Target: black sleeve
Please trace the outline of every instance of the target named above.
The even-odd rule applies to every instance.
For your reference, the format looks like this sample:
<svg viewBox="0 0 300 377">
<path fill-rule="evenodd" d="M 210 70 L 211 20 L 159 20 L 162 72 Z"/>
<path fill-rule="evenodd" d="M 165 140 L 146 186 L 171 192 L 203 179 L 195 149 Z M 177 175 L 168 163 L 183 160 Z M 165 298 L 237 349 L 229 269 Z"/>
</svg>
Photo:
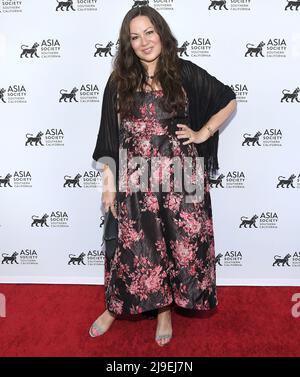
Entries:
<svg viewBox="0 0 300 377">
<path fill-rule="evenodd" d="M 203 122 L 206 123 L 209 119 L 209 118 L 218 112 L 223 108 L 227 106 L 230 101 L 236 98 L 235 92 L 227 85 L 224 84 L 215 77 L 211 75 L 204 69 L 200 68 L 200 72 L 199 70 L 198 73 L 201 77 L 201 88 L 202 98 Z"/>
<path fill-rule="evenodd" d="M 234 91 L 229 86 L 224 84 L 201 67 L 190 61 L 185 61 L 181 58 L 182 75 L 184 88 L 186 89 L 188 95 L 189 105 L 189 115 L 192 129 L 196 131 L 202 128 L 213 115 L 217 113 L 223 108 L 232 100 L 236 98 Z M 219 167 L 218 162 L 218 149 L 219 129 L 214 134 L 214 135 L 202 143 L 196 144 L 199 155 L 205 157 L 206 170 L 213 175 Z"/>
<path fill-rule="evenodd" d="M 103 97 L 101 114 L 100 125 L 95 148 L 92 156 L 95 161 L 98 161 L 101 157 L 101 162 L 109 163 L 109 161 L 104 161 L 103 157 L 109 157 L 113 159 L 118 167 L 119 144 L 118 127 L 118 122 L 117 113 L 115 108 L 116 98 L 116 91 L 110 76 L 105 87 Z"/>
</svg>

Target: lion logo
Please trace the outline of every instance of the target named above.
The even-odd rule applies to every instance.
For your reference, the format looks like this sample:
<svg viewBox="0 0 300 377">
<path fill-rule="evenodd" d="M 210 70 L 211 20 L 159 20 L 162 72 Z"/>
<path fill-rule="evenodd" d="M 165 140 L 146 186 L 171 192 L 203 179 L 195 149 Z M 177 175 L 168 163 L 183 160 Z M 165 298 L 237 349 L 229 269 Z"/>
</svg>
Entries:
<svg viewBox="0 0 300 377">
<path fill-rule="evenodd" d="M 31 227 L 35 225 L 36 226 L 38 226 L 40 224 L 42 228 L 45 224 L 45 226 L 49 227 L 46 221 L 49 216 L 46 214 L 44 214 L 42 218 L 37 218 L 39 217 L 34 215 L 31 217 L 33 221 L 31 225 Z"/>
<path fill-rule="evenodd" d="M 245 133 L 243 136 L 245 140 L 242 142 L 242 146 L 244 146 L 246 143 L 249 147 L 249 143 L 253 143 L 252 144 L 253 147 L 256 143 L 258 146 L 262 146 L 259 143 L 259 137 L 262 135 L 261 132 L 258 131 L 253 137 L 249 134 Z"/>
<path fill-rule="evenodd" d="M 286 188 L 289 188 L 291 185 L 294 189 L 295 188 L 293 184 L 293 181 L 296 177 L 297 176 L 293 174 L 287 179 L 284 178 L 286 177 L 279 176 L 278 178 L 279 182 L 276 187 L 279 188 L 279 187 L 284 188 L 286 184 Z"/>
<path fill-rule="evenodd" d="M 184 53 L 185 55 L 186 56 L 190 56 L 187 53 L 187 47 L 189 44 L 188 40 L 187 42 L 186 40 L 182 45 L 181 47 L 177 47 L 177 53 L 179 53 L 180 58 Z"/>
<path fill-rule="evenodd" d="M 4 253 L 2 254 L 3 260 L 2 259 L 2 263 L 3 265 L 5 261 L 7 265 L 10 262 L 12 264 L 14 263 L 19 264 L 16 259 L 18 254 L 19 253 L 15 252 L 10 256 L 7 255 L 9 254 Z"/>
<path fill-rule="evenodd" d="M 222 256 L 223 258 L 223 254 L 219 253 L 215 258 L 215 265 L 219 264 L 217 265 L 222 266 L 221 261 Z"/>
<path fill-rule="evenodd" d="M 111 49 L 114 44 L 111 40 L 106 46 L 107 47 L 102 47 L 101 48 L 102 44 L 98 44 L 98 43 L 95 45 L 96 51 L 94 54 L 94 56 L 95 58 L 98 54 L 101 58 L 102 57 L 102 53 L 104 53 L 104 55 L 106 58 L 108 53 L 112 58 L 113 56 L 111 52 Z"/>
<path fill-rule="evenodd" d="M 242 221 L 240 225 L 239 226 L 240 229 L 243 225 L 246 229 L 247 225 L 248 225 L 250 229 L 253 225 L 256 229 L 257 227 L 255 223 L 258 217 L 259 216 L 255 215 L 250 219 L 249 219 L 244 216 L 241 217 L 241 221 Z"/>
<path fill-rule="evenodd" d="M 252 58 L 252 54 L 255 53 L 255 55 L 257 58 L 259 53 L 263 58 L 265 56 L 262 53 L 263 46 L 266 44 L 262 41 L 261 41 L 257 47 L 252 47 L 255 46 L 249 43 L 246 46 L 247 50 L 248 49 L 246 53 L 245 52 L 245 56 L 246 58 L 249 53 Z"/>
<path fill-rule="evenodd" d="M 59 9 L 63 11 L 65 10 L 69 11 L 69 7 L 70 8 L 74 11 L 76 10 L 73 7 L 73 0 L 61 1 L 56 0 L 58 4 L 56 8 L 56 11 L 60 10 Z"/>
<path fill-rule="evenodd" d="M 288 3 L 285 8 L 286 11 L 288 9 L 293 10 L 294 6 L 295 7 L 297 11 L 300 6 L 300 0 L 293 1 L 287 0 L 288 2 Z"/>
<path fill-rule="evenodd" d="M 72 263 L 74 266 L 76 262 L 78 266 L 79 265 L 81 264 L 85 265 L 84 261 L 85 253 L 81 253 L 78 257 L 74 256 L 76 255 L 70 254 L 69 255 L 70 261 L 69 259 L 68 265 L 70 265 Z"/>
<path fill-rule="evenodd" d="M 79 174 L 77 174 L 73 179 L 69 176 L 64 176 L 65 182 L 63 186 L 64 187 L 69 186 L 67 187 L 71 187 L 72 184 L 74 188 L 76 186 L 81 187 L 83 187 L 80 184 L 79 180 L 82 176 Z"/>
<path fill-rule="evenodd" d="M 32 142 L 33 144 L 34 142 L 36 147 L 39 143 L 41 146 L 45 146 L 42 143 L 41 138 L 43 135 L 43 133 L 42 132 L 38 132 L 38 133 L 34 138 L 32 134 L 26 134 L 27 141 L 25 142 L 25 146 L 29 145 L 28 144 L 28 143 L 32 146 L 33 146 Z"/>
<path fill-rule="evenodd" d="M 288 262 L 289 262 L 289 258 L 292 256 L 289 254 L 288 254 L 283 258 L 280 256 L 274 256 L 275 262 L 274 260 L 273 266 L 277 265 L 278 266 L 285 266 L 286 263 L 289 267 L 290 266 Z"/>
<path fill-rule="evenodd" d="M 9 173 L 8 173 L 5 178 L 1 178 L 1 175 L 0 178 L 0 186 L 1 188 L 3 183 L 5 188 L 6 186 L 7 188 L 7 185 L 11 187 L 13 186 L 10 183 L 10 178 L 13 176 Z"/>
<path fill-rule="evenodd" d="M 300 90 L 300 88 L 298 87 L 291 93 L 286 93 L 290 91 L 285 89 L 282 92 L 283 96 L 281 100 L 282 103 L 285 99 L 286 102 L 288 102 L 288 100 L 292 100 L 289 102 L 294 102 L 295 99 L 298 102 L 300 102 L 298 99 L 298 94 Z"/>
<path fill-rule="evenodd" d="M 23 58 L 24 54 L 26 58 L 28 58 L 28 54 L 30 54 L 30 56 L 32 59 L 34 54 L 38 59 L 40 57 L 37 54 L 37 48 L 39 45 L 38 43 L 34 43 L 32 47 L 33 48 L 28 48 L 28 46 L 26 45 L 22 45 L 21 48 L 23 50 L 20 56 L 20 58 Z"/>
<path fill-rule="evenodd" d="M 62 93 L 64 92 L 68 92 L 64 89 L 62 89 L 60 90 L 61 98 L 59 100 L 60 103 L 63 99 L 65 103 L 66 103 L 68 98 L 71 103 L 73 99 L 76 102 L 78 102 L 76 98 L 76 93 L 78 90 L 75 86 L 70 93 Z"/>
<path fill-rule="evenodd" d="M 211 3 L 209 7 L 208 6 L 208 10 L 211 10 L 212 7 L 215 11 L 216 9 L 217 11 L 217 7 L 219 7 L 218 9 L 221 10 L 223 8 L 227 10 L 229 9 L 226 6 L 226 0 L 214 1 L 216 0 L 211 0 Z"/>
<path fill-rule="evenodd" d="M 105 216 L 103 214 L 100 218 L 100 227 L 101 229 L 104 224 L 105 220 Z"/>
<path fill-rule="evenodd" d="M 149 6 L 149 0 L 142 1 L 138 1 L 134 0 L 134 5 L 133 3 L 132 9 L 137 7 L 144 6 Z"/>
<path fill-rule="evenodd" d="M 224 187 L 222 183 L 222 179 L 226 176 L 222 174 L 221 174 L 216 178 L 211 178 L 210 176 L 209 181 L 210 187 L 213 187 L 214 184 L 216 188 L 220 185 L 223 189 Z"/>
<path fill-rule="evenodd" d="M 0 91 L 0 98 L 4 104 L 5 103 L 7 102 L 4 100 L 4 93 L 7 91 L 3 88 L 1 88 Z"/>
</svg>

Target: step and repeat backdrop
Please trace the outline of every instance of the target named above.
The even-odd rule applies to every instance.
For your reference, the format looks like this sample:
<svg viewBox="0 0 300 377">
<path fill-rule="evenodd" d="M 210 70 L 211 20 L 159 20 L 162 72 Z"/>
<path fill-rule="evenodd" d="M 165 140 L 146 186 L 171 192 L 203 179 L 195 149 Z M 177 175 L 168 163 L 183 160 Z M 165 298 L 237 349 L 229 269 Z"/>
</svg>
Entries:
<svg viewBox="0 0 300 377">
<path fill-rule="evenodd" d="M 152 6 L 165 17 L 178 40 L 178 55 L 194 62 L 231 87 L 237 93 L 238 111 L 224 126 L 220 134 L 219 157 L 220 169 L 217 175 L 211 178 L 211 190 L 216 249 L 217 278 L 219 285 L 300 285 L 300 244 L 299 240 L 300 184 L 299 144 L 300 134 L 300 1 L 278 0 L 151 0 L 147 1 L 117 0 L 0 0 L 0 202 L 0 283 L 40 283 L 103 284 L 104 266 L 104 246 L 102 239 L 104 213 L 101 204 L 101 172 L 92 157 L 98 131 L 104 86 L 111 71 L 113 58 L 118 47 L 118 34 L 122 19 L 130 8 L 145 5 Z"/>
</svg>

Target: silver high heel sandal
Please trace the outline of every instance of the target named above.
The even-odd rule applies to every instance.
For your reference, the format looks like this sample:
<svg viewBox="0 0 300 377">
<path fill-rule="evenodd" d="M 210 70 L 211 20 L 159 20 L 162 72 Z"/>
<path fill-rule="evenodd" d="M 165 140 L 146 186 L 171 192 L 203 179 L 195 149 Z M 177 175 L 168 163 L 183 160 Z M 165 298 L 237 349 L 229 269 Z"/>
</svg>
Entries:
<svg viewBox="0 0 300 377">
<path fill-rule="evenodd" d="M 172 338 L 172 334 L 164 334 L 162 335 L 156 335 L 155 339 L 157 344 L 162 347 L 163 346 L 164 346 L 170 343 L 170 342 Z M 161 345 L 160 341 L 163 339 L 167 339 L 168 341 L 166 343 L 162 343 Z"/>
<path fill-rule="evenodd" d="M 89 334 L 91 337 L 95 337 L 103 335 L 106 331 L 103 330 L 101 326 L 100 326 L 94 322 L 90 328 L 89 330 Z"/>
<path fill-rule="evenodd" d="M 98 321 L 96 320 L 92 325 L 89 330 L 89 334 L 91 337 L 95 337 L 100 336 L 107 332 L 110 327 L 111 327 L 112 323 L 111 323 L 109 327 L 105 330 L 100 325 L 96 323 Z M 116 315 L 115 315 L 109 311 L 110 315 L 114 317 L 114 319 L 116 319 Z"/>
</svg>

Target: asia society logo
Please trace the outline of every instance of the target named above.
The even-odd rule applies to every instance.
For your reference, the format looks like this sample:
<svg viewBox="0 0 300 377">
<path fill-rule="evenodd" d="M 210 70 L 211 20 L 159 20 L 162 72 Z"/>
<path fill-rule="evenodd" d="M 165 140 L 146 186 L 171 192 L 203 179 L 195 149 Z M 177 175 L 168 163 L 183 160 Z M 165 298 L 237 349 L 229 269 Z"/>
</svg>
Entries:
<svg viewBox="0 0 300 377">
<path fill-rule="evenodd" d="M 265 147 L 270 146 L 274 147 L 275 146 L 282 146 L 283 136 L 281 129 L 266 129 L 263 131 L 256 131 L 258 132 L 252 134 L 246 133 L 243 134 L 243 140 L 241 145 L 245 147 L 263 146 Z"/>
<path fill-rule="evenodd" d="M 288 252 L 286 253 L 282 253 L 282 255 L 275 255 L 273 261 L 272 266 L 275 267 L 300 267 L 300 252 Z"/>
<path fill-rule="evenodd" d="M 279 218 L 277 213 L 275 212 L 262 212 L 259 217 L 256 213 L 252 216 L 241 216 L 240 221 L 239 228 L 248 229 L 261 228 L 259 229 L 272 228 L 278 228 L 278 224 Z"/>
<path fill-rule="evenodd" d="M 43 131 L 39 131 L 34 134 L 30 133 L 26 133 L 25 138 L 26 138 L 25 142 L 25 146 L 28 147 L 50 146 L 64 146 L 64 133 L 62 129 L 46 129 L 46 131 L 42 132 Z"/>
<path fill-rule="evenodd" d="M 12 174 L 10 173 L 4 174 L 2 177 L 0 174 L 0 187 L 5 187 L 10 188 L 14 187 L 15 188 L 19 188 L 32 187 L 32 176 L 30 172 L 28 171 L 16 171 Z"/>
<path fill-rule="evenodd" d="M 22 13 L 23 11 L 23 0 L 1 0 L 0 3 L 0 13 Z"/>
<path fill-rule="evenodd" d="M 278 179 L 277 183 L 276 188 L 287 188 L 285 189 L 291 188 L 295 189 L 296 188 L 300 189 L 300 174 L 298 174 L 298 177 L 296 174 L 292 174 L 289 176 L 278 176 L 277 181 Z"/>
<path fill-rule="evenodd" d="M 58 12 L 63 13 L 66 11 L 92 11 L 96 11 L 98 10 L 97 6 L 98 2 L 98 0 L 66 0 L 64 1 L 56 0 L 57 5 L 56 6 L 55 10 Z"/>
<path fill-rule="evenodd" d="M 209 177 L 209 181 L 210 187 L 215 188 L 245 188 L 245 173 L 242 171 L 230 171 L 225 175 L 222 173 L 215 177 Z"/>
<path fill-rule="evenodd" d="M 61 57 L 60 52 L 61 54 L 61 47 L 60 43 L 58 39 L 45 39 L 39 43 L 35 41 L 32 45 L 28 44 L 30 45 L 25 44 L 21 45 L 21 51 L 20 58 L 59 58 Z"/>
<path fill-rule="evenodd" d="M 246 84 L 232 84 L 234 85 L 230 85 L 231 89 L 235 92 L 236 96 L 237 103 L 238 102 L 243 102 L 247 103 L 248 101 L 248 89 Z"/>
<path fill-rule="evenodd" d="M 212 52 L 212 46 L 210 38 L 204 37 L 199 37 L 189 41 L 185 41 L 180 45 L 177 48 L 177 52 L 180 58 L 181 57 L 210 57 Z"/>
<path fill-rule="evenodd" d="M 31 222 L 31 227 L 61 227 L 69 227 L 69 217 L 66 211 L 52 211 L 49 217 L 48 213 L 44 213 L 41 217 L 36 215 L 31 216 L 32 221 Z"/>
<path fill-rule="evenodd" d="M 95 102 L 100 102 L 99 96 L 100 90 L 99 92 L 99 87 L 95 84 L 82 84 L 79 90 L 76 86 L 72 88 L 74 89 L 69 90 L 65 89 L 62 89 L 58 92 L 60 93 L 59 102 L 67 103 L 74 102 L 88 103 Z"/>
<path fill-rule="evenodd" d="M 231 250 L 233 251 L 226 251 L 224 254 L 220 253 L 216 256 L 215 261 L 215 265 L 218 266 L 222 266 L 241 267 L 243 264 L 243 255 L 241 251 Z"/>
<path fill-rule="evenodd" d="M 6 264 L 10 265 L 17 264 L 38 264 L 38 254 L 36 250 L 32 249 L 23 249 L 18 253 L 19 252 L 14 252 L 11 254 L 6 253 L 2 253 L 2 259 L 3 257 L 1 264 Z"/>
<path fill-rule="evenodd" d="M 6 89 L 2 87 L 2 89 L 0 86 L 0 103 L 27 103 L 27 93 L 26 88 L 22 85 L 11 85 L 6 88 Z"/>
<path fill-rule="evenodd" d="M 295 100 L 299 103 L 300 101 L 298 97 L 299 96 L 300 88 L 298 87 L 293 91 L 292 91 L 285 89 L 282 92 L 283 95 L 281 99 L 281 102 L 285 102 L 294 103 L 294 99 Z M 300 3 L 300 0 L 299 1 Z"/>
<path fill-rule="evenodd" d="M 250 10 L 250 0 L 209 0 L 210 5 L 209 3 L 208 10 L 222 11 L 220 10 L 229 11 L 227 10 L 235 11 L 239 11 Z"/>
<path fill-rule="evenodd" d="M 85 172 L 81 174 L 79 173 L 73 176 L 65 175 L 64 178 L 64 182 L 63 187 L 66 188 L 100 188 L 102 184 L 102 173 L 98 171 L 85 171 Z"/>
<path fill-rule="evenodd" d="M 104 265 L 104 255 L 105 255 L 104 251 L 96 250 L 90 250 L 87 252 L 82 252 L 76 255 L 74 254 L 69 254 L 68 256 L 69 260 L 68 261 L 68 265 L 73 266 L 97 265 Z"/>
<path fill-rule="evenodd" d="M 300 5 L 300 0 L 297 0 L 293 1 L 287 0 L 287 5 L 285 6 L 285 10 L 297 10 L 298 12 Z"/>
<path fill-rule="evenodd" d="M 97 43 L 95 44 L 95 48 L 94 57 L 113 57 L 112 48 L 114 46 L 114 42 L 110 41 L 103 46 L 103 44 Z"/>
<path fill-rule="evenodd" d="M 261 41 L 257 44 L 247 43 L 246 46 L 247 51 L 246 49 L 245 57 L 269 57 L 267 58 L 276 57 L 286 57 L 287 45 L 285 39 L 281 38 L 270 38 L 266 44 L 264 41 Z"/>
</svg>

